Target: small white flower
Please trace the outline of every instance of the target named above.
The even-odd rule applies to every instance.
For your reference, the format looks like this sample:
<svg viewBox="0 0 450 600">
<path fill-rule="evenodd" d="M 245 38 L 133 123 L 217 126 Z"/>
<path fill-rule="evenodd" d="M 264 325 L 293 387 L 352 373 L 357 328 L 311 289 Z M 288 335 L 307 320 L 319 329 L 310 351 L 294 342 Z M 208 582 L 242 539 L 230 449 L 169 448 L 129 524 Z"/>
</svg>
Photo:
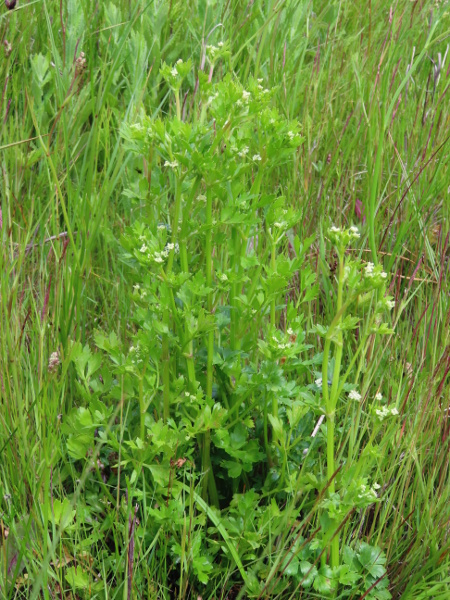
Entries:
<svg viewBox="0 0 450 600">
<path fill-rule="evenodd" d="M 171 71 L 171 75 L 174 77 L 177 77 L 178 76 L 178 72 L 176 68 L 177 67 L 173 67 Z"/>
<path fill-rule="evenodd" d="M 243 98 L 246 102 L 250 97 L 251 93 L 245 90 L 243 90 L 242 95 Z"/>
<path fill-rule="evenodd" d="M 319 387 L 322 387 L 322 378 L 319 378 L 315 380 L 315 385 Z"/>
<path fill-rule="evenodd" d="M 159 254 L 156 254 L 153 259 L 155 262 L 160 264 L 164 262 L 164 261 L 163 257 Z"/>
<path fill-rule="evenodd" d="M 224 273 L 220 274 L 219 273 L 218 277 L 220 280 L 224 282 L 228 280 L 228 278 L 226 274 Z"/>
<path fill-rule="evenodd" d="M 147 249 L 147 247 L 144 243 L 140 249 L 141 254 L 142 253 L 145 253 Z"/>
<path fill-rule="evenodd" d="M 179 164 L 176 160 L 172 162 L 168 161 L 165 161 L 164 166 L 166 167 L 170 167 L 174 169 L 177 167 L 178 167 Z"/>
<path fill-rule="evenodd" d="M 341 230 L 335 226 L 333 226 L 330 228 L 330 232 L 336 233 L 340 233 Z"/>
<path fill-rule="evenodd" d="M 361 396 L 357 391 L 353 390 L 349 393 L 349 399 L 359 401 L 361 400 Z"/>
<path fill-rule="evenodd" d="M 294 332 L 292 328 L 288 328 L 287 330 L 287 334 L 291 336 L 294 335 Z"/>
<path fill-rule="evenodd" d="M 260 85 L 263 81 L 263 78 L 258 78 L 257 81 Z"/>
<path fill-rule="evenodd" d="M 206 201 L 206 196 L 202 194 L 199 194 L 197 198 L 200 201 Z"/>
<path fill-rule="evenodd" d="M 350 229 L 350 234 L 352 238 L 356 239 L 360 238 L 360 234 L 357 227 L 355 226 L 351 226 Z"/>
<path fill-rule="evenodd" d="M 166 247 L 169 251 L 173 250 L 175 246 L 174 243 L 167 243 Z"/>
<path fill-rule="evenodd" d="M 392 408 L 391 410 L 391 414 L 394 415 L 394 416 L 399 414 L 399 412 L 397 408 Z"/>
<path fill-rule="evenodd" d="M 159 231 L 166 230 L 166 226 L 163 224 L 159 224 L 157 227 L 157 228 Z"/>
<path fill-rule="evenodd" d="M 366 264 L 365 271 L 365 272 L 367 276 L 372 276 L 374 268 L 374 264 L 370 262 Z"/>
<path fill-rule="evenodd" d="M 379 391 L 375 396 L 375 400 L 380 401 L 381 401 L 383 397 L 381 393 Z"/>
<path fill-rule="evenodd" d="M 247 147 L 245 147 L 237 154 L 241 157 L 243 157 L 249 152 L 249 148 Z"/>
<path fill-rule="evenodd" d="M 381 278 L 386 279 L 387 277 L 387 273 L 383 271 L 383 272 L 380 273 Z"/>
<path fill-rule="evenodd" d="M 259 90 L 263 90 L 263 86 L 259 84 L 258 87 Z"/>
<path fill-rule="evenodd" d="M 185 391 L 185 395 L 186 397 L 190 397 L 190 393 L 187 391 Z"/>
<path fill-rule="evenodd" d="M 181 58 L 179 59 L 178 59 L 176 64 L 183 64 L 183 60 Z"/>
<path fill-rule="evenodd" d="M 259 154 L 255 154 L 255 156 L 254 154 L 252 158 L 253 160 L 254 161 L 260 161 L 262 160 L 260 155 Z"/>
<path fill-rule="evenodd" d="M 287 134 L 291 141 L 295 138 L 295 133 L 291 131 L 290 132 L 289 130 Z"/>
<path fill-rule="evenodd" d="M 387 309 L 393 309 L 395 306 L 395 301 L 391 300 L 389 300 L 386 302 L 386 306 L 389 308 Z"/>
<path fill-rule="evenodd" d="M 140 289 L 140 285 L 138 283 L 134 285 L 133 288 L 133 289 L 137 291 L 138 290 Z"/>
<path fill-rule="evenodd" d="M 378 483 L 374 483 L 372 487 L 375 490 L 377 490 L 381 488 L 381 487 Z"/>
<path fill-rule="evenodd" d="M 381 409 L 377 409 L 375 412 L 378 417 L 382 420 L 387 417 L 388 413 L 388 410 L 384 407 Z"/>
<path fill-rule="evenodd" d="M 224 46 L 224 42 L 222 41 L 221 40 L 218 44 L 218 47 L 223 47 Z"/>
</svg>

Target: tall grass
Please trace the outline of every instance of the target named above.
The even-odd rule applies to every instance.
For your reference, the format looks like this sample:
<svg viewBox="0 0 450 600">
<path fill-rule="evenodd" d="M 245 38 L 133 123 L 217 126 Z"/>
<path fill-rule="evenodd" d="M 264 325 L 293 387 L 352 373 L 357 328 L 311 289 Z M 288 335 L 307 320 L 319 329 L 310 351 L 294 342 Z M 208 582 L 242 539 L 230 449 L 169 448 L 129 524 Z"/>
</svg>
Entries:
<svg viewBox="0 0 450 600">
<path fill-rule="evenodd" d="M 263 499 L 238 518 L 260 520 L 268 540 L 263 549 L 243 550 L 218 512 L 220 495 L 208 475 L 199 489 L 188 471 L 183 482 L 184 507 L 179 566 L 171 563 L 172 543 L 163 526 L 153 540 L 144 534 L 154 526 L 154 491 L 143 476 L 138 515 L 127 498 L 134 493 L 133 482 L 120 477 L 126 447 L 118 443 L 116 459 L 106 466 L 119 478 L 116 487 L 103 477 L 100 438 L 89 463 L 80 471 L 68 452 L 69 434 L 63 429 L 72 410 L 89 406 L 89 395 L 95 392 L 87 377 L 84 389 L 75 365 L 85 344 L 93 347 L 95 330 L 107 332 L 109 356 L 117 352 L 114 339 L 126 346 L 136 333 L 132 286 L 137 277 L 124 257 L 122 236 L 135 222 L 156 216 L 152 172 L 156 157 L 129 153 L 120 132 L 143 117 L 189 120 L 201 104 L 195 78 L 202 69 L 216 83 L 228 72 L 245 88 L 258 78 L 274 92 L 273 103 L 285 118 L 301 122 L 303 141 L 290 161 L 262 180 L 247 181 L 247 190 L 257 195 L 282 190 L 286 207 L 300 213 L 293 231 L 301 241 L 314 236 L 307 262 L 316 273 L 320 292 L 302 304 L 311 360 L 325 349 L 312 326 L 334 319 L 336 258 L 325 237 L 330 225 L 358 225 L 362 238 L 345 255 L 379 264 L 389 273 L 390 293 L 395 299 L 395 334 L 369 346 L 356 366 L 361 392 L 377 387 L 401 414 L 387 424 L 379 438 L 374 476 L 381 486 L 380 500 L 343 522 L 335 540 L 364 540 L 384 551 L 390 591 L 394 598 L 447 598 L 449 582 L 448 379 L 449 359 L 448 218 L 449 31 L 448 6 L 443 2 L 313 2 L 309 0 L 188 2 L 88 2 L 37 0 L 0 13 L 0 35 L 2 43 L 0 125 L 1 240 L 0 267 L 0 477 L 1 593 L 11 598 L 94 597 L 114 598 L 229 597 L 252 595 L 251 568 L 267 569 L 259 597 L 320 597 L 319 591 L 289 581 L 289 563 L 302 552 L 297 539 L 312 525 L 321 527 L 321 499 L 334 490 L 334 472 L 350 458 L 361 461 L 370 435 L 370 417 L 349 404 L 338 404 L 337 415 L 359 425 L 333 431 L 335 461 L 314 497 L 306 488 L 289 494 L 278 520 L 279 490 L 259 485 L 277 461 L 271 454 L 279 408 L 276 395 L 265 398 L 265 417 L 260 424 L 266 463 L 263 470 L 233 481 L 230 495 L 261 486 Z M 204 231 L 180 253 L 181 270 L 187 273 L 204 260 L 207 288 L 211 289 L 216 261 L 242 275 L 236 257 L 248 252 L 235 228 L 230 228 L 236 254 L 227 256 L 209 235 L 219 212 L 215 197 L 206 195 Z M 198 533 L 207 534 L 229 562 L 216 562 L 206 588 L 190 566 Z M 179 58 L 194 63 L 188 94 L 174 97 L 160 71 L 161 64 L 174 65 Z M 214 331 L 205 334 L 206 397 L 212 402 L 219 375 L 225 387 L 234 384 L 215 368 Z M 170 336 L 162 339 L 167 369 L 161 373 L 162 421 L 171 420 L 170 395 L 177 366 L 170 362 Z M 124 400 L 127 390 L 122 389 L 108 416 L 109 428 L 119 427 L 118 441 L 128 440 L 125 424 L 132 409 Z M 257 337 L 268 323 L 281 328 L 287 290 L 281 290 L 252 331 Z M 230 350 L 237 353 L 246 324 L 239 316 L 236 288 L 231 296 Z M 302 436 L 316 453 L 321 472 L 326 473 L 325 429 L 314 439 L 309 438 L 315 423 L 306 422 Z M 290 255 L 291 241 L 271 248 L 267 231 L 258 250 L 267 263 L 278 254 Z M 213 67 L 205 59 L 206 46 L 226 41 L 230 53 Z M 278 464 L 284 476 L 302 456 L 293 436 L 288 460 Z M 203 468 L 211 466 L 210 432 L 201 437 Z M 166 198 L 171 216 L 183 190 L 180 180 Z M 240 402 L 228 408 L 238 420 L 252 415 L 252 397 L 245 397 L 247 414 L 240 415 Z M 139 436 L 145 438 L 147 407 L 141 394 Z M 184 352 L 192 385 L 196 379 L 190 342 Z M 85 519 L 71 515 L 78 501 L 91 507 Z M 358 346 L 345 340 L 347 367 Z M 92 521 L 102 521 L 101 534 L 92 535 Z M 212 313 L 215 298 L 210 291 L 205 306 Z M 102 382 L 107 380 L 109 367 L 102 366 Z M 172 313 L 166 312 L 167 325 L 172 327 Z"/>
</svg>

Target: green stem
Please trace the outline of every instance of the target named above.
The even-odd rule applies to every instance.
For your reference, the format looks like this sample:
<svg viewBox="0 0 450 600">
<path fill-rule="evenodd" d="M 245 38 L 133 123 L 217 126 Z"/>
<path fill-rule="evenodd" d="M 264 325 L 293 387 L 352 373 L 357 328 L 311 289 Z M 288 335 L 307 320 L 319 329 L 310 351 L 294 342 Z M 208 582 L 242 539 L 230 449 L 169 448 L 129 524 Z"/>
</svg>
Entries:
<svg viewBox="0 0 450 600">
<path fill-rule="evenodd" d="M 328 367 L 331 343 L 331 327 L 325 340 L 324 352 L 324 356 L 322 368 L 322 383 L 323 397 L 326 409 L 327 423 L 327 475 L 329 483 L 328 492 L 331 497 L 335 492 L 335 480 L 333 476 L 335 469 L 335 412 L 339 394 L 339 386 L 340 372 L 343 350 L 343 335 L 341 330 L 338 331 L 335 342 L 336 346 L 334 368 L 332 382 L 330 392 L 328 389 Z M 344 250 L 340 247 L 339 252 L 338 296 L 337 297 L 336 316 L 339 315 L 337 322 L 335 316 L 333 330 L 343 318 L 345 308 L 343 304 L 344 266 Z M 336 535 L 331 542 L 331 568 L 339 566 L 339 535 Z"/>
<path fill-rule="evenodd" d="M 269 467 L 273 467 L 273 461 L 270 449 L 269 441 L 268 436 L 268 407 L 267 390 L 264 395 L 264 443 Z"/>
<path fill-rule="evenodd" d="M 164 421 L 168 420 L 170 416 L 170 356 L 169 339 L 168 334 L 163 334 L 162 339 L 163 386 L 163 415 Z M 172 224 L 172 242 L 175 246 L 178 234 L 178 224 L 181 207 L 181 180 L 175 178 L 175 197 L 174 210 Z M 168 260 L 165 275 L 168 279 L 172 271 L 175 251 L 171 250 Z M 171 326 L 171 319 L 170 308 L 166 307 L 163 316 L 163 322 L 169 332 Z M 175 318 L 175 314 L 172 314 L 173 318 Z"/>
<path fill-rule="evenodd" d="M 232 233 L 233 259 L 233 279 L 230 291 L 230 306 L 231 310 L 230 317 L 230 342 L 232 351 L 236 351 L 238 342 L 237 337 L 237 319 L 238 309 L 236 305 L 237 287 L 236 281 L 239 268 L 240 253 L 238 248 L 239 246 L 238 233 L 236 228 L 233 228 Z"/>
<path fill-rule="evenodd" d="M 272 236 L 271 243 L 271 259 L 270 264 L 273 274 L 276 270 L 276 243 L 274 238 Z M 276 322 L 276 299 L 274 296 L 271 301 L 271 311 L 270 315 L 271 319 L 271 323 L 275 328 Z"/>
<path fill-rule="evenodd" d="M 178 89 L 175 93 L 176 109 L 176 114 L 178 119 L 181 120 L 181 112 L 180 93 Z"/>
<path fill-rule="evenodd" d="M 219 506 L 217 491 L 213 474 L 210 455 L 211 434 L 209 430 L 204 434 L 202 460 L 203 471 L 205 475 L 204 484 L 203 496 L 205 499 L 209 491 L 210 500 L 215 506 Z M 212 214 L 213 208 L 212 193 L 209 189 L 207 192 L 206 217 L 206 230 L 205 251 L 206 273 L 206 284 L 208 288 L 212 289 L 213 279 L 212 239 Z M 206 386 L 206 395 L 207 403 L 212 407 L 213 371 L 214 333 L 214 329 L 211 328 L 207 336 L 207 363 Z M 211 290 L 207 297 L 207 309 L 210 315 L 213 313 L 213 294 Z"/>
<path fill-rule="evenodd" d="M 273 274 L 276 270 L 276 243 L 274 238 L 272 236 L 271 241 L 271 259 L 270 263 Z M 270 314 L 270 318 L 272 326 L 275 327 L 276 325 L 276 300 L 275 295 L 271 301 Z M 272 412 L 274 417 L 278 417 L 278 402 L 277 395 L 273 393 L 272 400 Z"/>
<path fill-rule="evenodd" d="M 145 373 L 145 368 L 144 371 L 140 378 L 139 385 L 139 395 L 140 417 L 140 439 L 143 440 L 145 439 L 145 418 L 146 408 L 144 398 L 143 384 Z"/>
<path fill-rule="evenodd" d="M 162 377 L 163 385 L 163 418 L 166 423 L 170 416 L 170 357 L 168 336 L 163 334 L 162 339 L 162 353 L 163 373 Z M 166 314 L 169 315 L 168 311 Z"/>
<path fill-rule="evenodd" d="M 182 223 L 180 235 L 180 260 L 182 271 L 189 274 L 189 265 L 187 247 L 185 241 L 187 234 L 187 227 L 190 210 L 192 203 L 200 182 L 200 178 L 196 178 L 194 182 L 183 213 Z M 194 348 L 193 339 L 189 339 L 189 332 L 186 324 L 185 331 L 185 341 L 189 340 L 182 346 L 186 347 L 185 357 L 189 383 L 192 392 L 196 387 L 196 379 L 194 357 Z"/>
</svg>

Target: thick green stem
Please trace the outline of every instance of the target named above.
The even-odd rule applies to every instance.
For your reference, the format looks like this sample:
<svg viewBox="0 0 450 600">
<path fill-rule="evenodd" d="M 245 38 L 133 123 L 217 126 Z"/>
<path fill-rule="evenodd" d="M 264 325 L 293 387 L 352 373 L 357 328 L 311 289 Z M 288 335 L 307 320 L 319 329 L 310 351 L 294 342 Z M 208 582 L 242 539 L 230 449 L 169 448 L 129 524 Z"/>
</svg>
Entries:
<svg viewBox="0 0 450 600">
<path fill-rule="evenodd" d="M 204 435 L 202 458 L 202 463 L 204 475 L 204 490 L 203 494 L 205 498 L 209 491 L 210 500 L 215 506 L 219 506 L 218 497 L 214 479 L 210 457 L 211 434 L 208 430 Z M 208 288 L 212 289 L 213 279 L 212 238 L 212 212 L 213 206 L 212 197 L 212 193 L 209 189 L 207 193 L 206 216 L 206 238 L 205 242 L 206 284 Z M 207 335 L 207 362 L 206 385 L 206 396 L 208 404 L 212 407 L 213 373 L 214 331 L 212 327 Z M 207 309 L 211 315 L 213 311 L 213 294 L 211 290 L 207 297 Z"/>
<path fill-rule="evenodd" d="M 200 182 L 198 177 L 194 182 L 189 196 L 187 202 L 186 206 L 183 210 L 183 214 L 179 245 L 180 249 L 180 260 L 182 271 L 189 274 L 189 265 L 187 247 L 185 241 L 187 234 L 187 227 L 190 210 L 192 203 Z M 188 375 L 189 384 L 192 392 L 196 386 L 196 379 L 194 359 L 194 348 L 193 339 L 188 338 L 190 334 L 186 325 L 185 332 L 185 340 L 188 340 L 185 345 L 186 349 L 184 355 L 186 359 L 186 364 Z"/>
<path fill-rule="evenodd" d="M 238 309 L 236 305 L 236 298 L 238 294 L 238 290 L 236 281 L 239 268 L 240 255 L 239 246 L 239 238 L 237 229 L 233 227 L 232 234 L 233 256 L 233 275 L 234 275 L 230 291 L 230 306 L 231 310 L 230 317 L 230 342 L 232 351 L 238 349 L 237 329 L 238 325 Z"/>
<path fill-rule="evenodd" d="M 165 422 L 170 418 L 170 351 L 168 334 L 163 334 L 162 339 L 163 384 L 163 416 Z M 175 197 L 174 210 L 172 224 L 172 242 L 175 247 L 178 234 L 178 224 L 181 207 L 181 181 L 175 178 Z M 166 277 L 169 277 L 172 271 L 175 252 L 173 248 L 170 252 L 165 273 Z M 171 321 L 170 308 L 166 305 L 163 316 L 163 322 L 169 332 L 171 326 Z"/>
<path fill-rule="evenodd" d="M 162 341 L 162 352 L 163 374 L 162 378 L 163 382 L 163 418 L 166 423 L 170 416 L 170 357 L 168 336 L 163 334 Z"/>
</svg>

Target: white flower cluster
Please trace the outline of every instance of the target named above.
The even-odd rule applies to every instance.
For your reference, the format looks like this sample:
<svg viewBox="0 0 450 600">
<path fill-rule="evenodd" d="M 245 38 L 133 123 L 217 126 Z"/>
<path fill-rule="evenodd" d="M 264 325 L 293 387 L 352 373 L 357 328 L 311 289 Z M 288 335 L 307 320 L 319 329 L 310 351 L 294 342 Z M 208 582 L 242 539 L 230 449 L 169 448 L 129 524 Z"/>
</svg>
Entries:
<svg viewBox="0 0 450 600">
<path fill-rule="evenodd" d="M 319 378 L 315 380 L 315 385 L 319 387 L 320 388 L 322 388 L 322 384 L 323 382 L 322 378 Z"/>
<path fill-rule="evenodd" d="M 136 365 L 142 363 L 143 361 L 140 350 L 139 343 L 135 346 L 131 346 L 129 350 L 129 354 L 131 355 L 131 362 Z"/>
<path fill-rule="evenodd" d="M 155 252 L 153 256 L 153 259 L 156 263 L 161 264 L 164 262 L 164 258 L 161 252 Z M 150 254 L 149 257 L 150 259 Z"/>
<path fill-rule="evenodd" d="M 381 488 L 380 484 L 374 483 L 371 488 L 364 484 L 361 484 L 359 489 L 360 493 L 358 494 L 358 498 L 367 500 L 367 501 L 371 502 L 375 501 L 378 497 L 377 490 Z"/>
<path fill-rule="evenodd" d="M 276 346 L 279 350 L 284 350 L 292 347 L 293 343 L 291 337 L 293 333 L 292 329 L 287 330 L 287 336 L 290 336 L 283 339 L 279 339 L 279 338 L 275 336 L 272 336 L 272 340 Z M 289 333 L 290 330 L 292 333 Z"/>
<path fill-rule="evenodd" d="M 246 145 L 239 153 L 238 151 L 238 155 L 243 158 L 244 157 L 248 154 L 249 150 L 249 149 Z"/>
<path fill-rule="evenodd" d="M 348 396 L 350 400 L 361 401 L 361 396 L 357 391 L 353 390 L 351 390 Z"/>
<path fill-rule="evenodd" d="M 177 254 L 179 253 L 179 244 L 177 243 L 169 243 L 171 242 L 167 243 L 164 249 L 161 253 L 155 253 L 154 258 L 155 262 L 163 262 L 163 261 L 164 259 L 168 257 L 171 251 L 174 251 L 176 255 Z M 163 259 L 163 260 L 157 260 L 155 258 L 157 255 Z"/>
<path fill-rule="evenodd" d="M 379 418 L 380 420 L 384 420 L 386 418 L 390 416 L 395 416 L 399 414 L 399 412 L 397 408 L 389 408 L 385 406 L 381 407 L 383 408 L 377 409 L 376 408 L 375 413 Z"/>
<path fill-rule="evenodd" d="M 225 273 L 221 273 L 217 275 L 217 276 L 220 281 L 224 282 L 228 281 L 228 277 Z"/>
<path fill-rule="evenodd" d="M 387 279 L 387 273 L 383 271 L 382 271 L 380 267 L 377 268 L 373 263 L 369 262 L 368 262 L 365 267 L 365 276 L 369 278 L 372 278 L 378 275 L 383 279 Z"/>
<path fill-rule="evenodd" d="M 207 45 L 206 48 L 206 49 L 211 57 L 213 60 L 215 56 L 219 51 L 219 47 L 221 47 L 223 46 L 223 42 L 219 42 L 218 46 L 211 45 Z"/>
<path fill-rule="evenodd" d="M 164 164 L 165 167 L 169 167 L 173 169 L 177 168 L 179 165 L 179 163 L 175 160 L 171 162 L 166 160 Z"/>
<path fill-rule="evenodd" d="M 196 400 L 196 396 L 191 394 L 187 391 L 185 393 L 185 397 L 191 401 L 189 402 L 194 402 Z"/>
<path fill-rule="evenodd" d="M 356 226 L 352 226 L 346 229 L 342 229 L 335 226 L 331 226 L 329 230 L 329 235 L 332 242 L 338 246 L 346 246 L 353 240 L 360 238 L 360 234 Z"/>
</svg>

